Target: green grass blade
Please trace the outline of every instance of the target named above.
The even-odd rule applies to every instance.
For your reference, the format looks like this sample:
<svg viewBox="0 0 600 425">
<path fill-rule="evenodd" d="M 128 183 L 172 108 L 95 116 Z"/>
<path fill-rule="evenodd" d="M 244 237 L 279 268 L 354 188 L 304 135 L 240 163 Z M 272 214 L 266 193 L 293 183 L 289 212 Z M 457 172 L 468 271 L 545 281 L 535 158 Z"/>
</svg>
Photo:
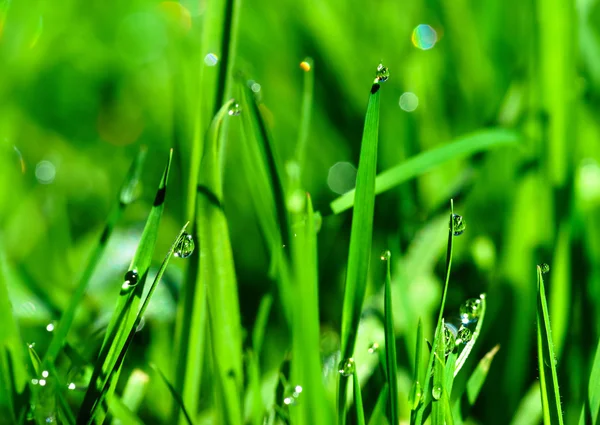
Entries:
<svg viewBox="0 0 600 425">
<path fill-rule="evenodd" d="M 409 403 L 411 410 L 411 424 L 413 420 L 414 412 L 422 401 L 422 392 L 421 381 L 422 383 L 421 374 L 421 359 L 422 353 L 423 331 L 423 327 L 421 318 L 419 318 L 416 341 L 415 352 L 415 357 L 413 375 L 413 381 L 409 397 Z"/>
<path fill-rule="evenodd" d="M 451 200 L 451 212 L 449 218 L 448 240 L 446 256 L 446 276 L 436 328 L 434 336 L 433 347 L 438 347 L 439 343 L 439 339 L 444 339 L 443 315 L 448 288 L 451 268 L 453 248 L 454 226 L 455 224 L 453 219 L 454 215 L 453 200 Z M 437 350 L 433 349 L 430 355 L 427 369 L 424 381 L 423 390 L 423 403 L 419 405 L 416 411 L 414 423 L 420 425 L 425 421 L 425 411 L 432 399 L 431 376 L 434 370 L 434 361 L 437 357 Z"/>
<path fill-rule="evenodd" d="M 561 402 L 556 371 L 556 357 L 554 353 L 553 343 L 550 325 L 544 285 L 541 266 L 537 266 L 538 294 L 537 323 L 538 355 L 538 361 L 540 377 L 540 386 L 544 416 L 544 423 L 547 425 L 563 425 Z"/>
<path fill-rule="evenodd" d="M 386 269 L 384 307 L 384 318 L 386 357 L 387 382 L 389 390 L 388 392 L 389 396 L 388 402 L 390 414 L 390 423 L 395 424 L 399 423 L 398 416 L 397 361 L 396 356 L 396 342 L 394 330 L 393 307 L 391 285 L 391 273 L 390 269 L 391 257 L 391 251 L 385 251 L 381 258 L 385 261 Z"/>
<path fill-rule="evenodd" d="M 374 209 L 375 199 L 375 182 L 379 125 L 380 85 L 374 82 L 369 99 L 365 120 L 356 184 L 356 201 L 353 213 L 343 307 L 342 318 L 341 344 L 342 359 L 352 358 L 356 338 L 356 334 L 365 294 L 371 253 Z M 344 423 L 347 379 L 340 376 L 339 408 L 340 425 Z"/>
<path fill-rule="evenodd" d="M 214 363 L 215 378 L 218 383 L 216 392 L 223 409 L 225 424 L 240 424 L 242 420 L 241 396 L 242 392 L 242 336 L 237 284 L 227 221 L 221 204 L 223 191 L 218 152 L 219 133 L 223 119 L 227 116 L 232 102 L 230 100 L 219 110 L 210 127 L 201 168 L 200 186 L 202 190 L 198 197 L 197 216 L 198 241 L 204 254 L 200 256 L 197 285 L 206 285 L 210 330 L 210 339 Z M 188 355 L 189 361 L 193 359 Z"/>
<path fill-rule="evenodd" d="M 44 356 L 44 363 L 49 362 L 54 362 L 62 347 L 67 340 L 68 334 L 74 319 L 77 308 L 81 305 L 87 286 L 96 267 L 106 248 L 108 240 L 111 234 L 127 205 L 135 200 L 141 173 L 147 152 L 146 148 L 142 147 L 130 168 L 120 190 L 118 203 L 116 203 L 109 215 L 105 227 L 80 279 L 71 297 L 68 307 L 63 313 L 54 331 L 50 345 Z"/>
<path fill-rule="evenodd" d="M 462 349 L 456 361 L 455 367 L 453 375 L 455 378 L 463 366 L 467 359 L 477 339 L 480 334 L 484 319 L 486 310 L 486 298 L 485 294 L 481 294 L 480 297 L 481 302 L 480 307 L 480 311 L 475 331 L 473 333 L 471 339 Z"/>
<path fill-rule="evenodd" d="M 359 383 L 357 370 L 358 369 L 354 368 L 353 373 L 353 384 L 354 402 L 356 417 L 356 421 L 357 425 L 365 425 L 364 409 L 363 406 L 361 390 L 360 383 Z"/>
<path fill-rule="evenodd" d="M 267 326 L 270 313 L 273 302 L 273 296 L 270 294 L 266 294 L 262 299 L 260 303 L 252 334 L 252 343 L 253 351 L 256 356 L 259 356 L 261 351 L 265 333 Z"/>
<path fill-rule="evenodd" d="M 22 349 L 23 345 L 19 329 L 9 297 L 7 285 L 10 279 L 9 264 L 3 249 L 0 253 L 0 323 L 3 323 L 0 327 L 0 413 L 15 423 L 23 406 L 19 406 L 19 395 L 25 391 L 28 378 Z"/>
<path fill-rule="evenodd" d="M 143 371 L 139 369 L 134 369 L 128 379 L 122 395 L 120 399 L 115 398 L 111 400 L 111 404 L 113 400 L 118 400 L 131 412 L 135 414 L 139 409 L 142 403 L 148 388 L 149 380 L 149 376 Z M 121 425 L 129 423 L 116 417 L 111 424 L 116 425 Z"/>
<path fill-rule="evenodd" d="M 467 417 L 479 394 L 487 377 L 492 362 L 500 347 L 498 344 L 482 358 L 468 380 L 464 391 L 460 398 L 456 400 L 453 406 L 453 414 L 455 419 L 460 422 Z"/>
<path fill-rule="evenodd" d="M 450 160 L 461 158 L 502 145 L 513 144 L 519 142 L 519 136 L 515 132 L 502 129 L 492 129 L 475 132 L 459 138 L 439 148 L 428 151 L 413 157 L 398 165 L 379 174 L 376 179 L 375 188 L 375 193 L 380 194 L 400 184 L 424 173 Z M 337 198 L 330 204 L 332 211 L 337 214 L 351 208 L 355 202 L 356 191 L 352 190 Z"/>
<path fill-rule="evenodd" d="M 597 425 L 600 424 L 600 340 L 597 346 L 596 351 L 591 369 L 586 398 L 580 416 L 580 425 L 587 424 Z"/>
<path fill-rule="evenodd" d="M 137 416 L 122 400 L 117 397 L 113 397 L 108 404 L 108 409 L 118 423 L 130 424 L 135 425 L 145 425 Z"/>
<path fill-rule="evenodd" d="M 109 324 L 99 357 L 95 363 L 94 372 L 79 413 L 78 423 L 87 423 L 94 418 L 99 399 L 106 397 L 104 386 L 107 378 L 116 372 L 117 378 L 119 373 L 115 369 L 120 353 L 127 342 L 131 329 L 135 329 L 135 324 L 137 313 L 154 250 L 155 245 L 158 234 L 158 229 L 163 210 L 167 187 L 167 182 L 172 156 L 171 150 L 156 194 L 154 203 L 148 218 L 138 247 L 129 268 L 129 273 L 135 271 L 139 277 L 136 285 L 126 288 L 122 287 L 115 311 Z M 98 416 L 103 417 L 102 412 Z"/>
<path fill-rule="evenodd" d="M 540 388 L 539 384 L 535 383 L 530 388 L 520 402 L 516 412 L 513 417 L 510 425 L 538 425 L 541 423 L 543 414 L 542 411 L 542 406 L 540 398 Z"/>
<path fill-rule="evenodd" d="M 440 332 L 443 334 L 437 339 L 436 349 L 431 352 L 434 357 L 433 379 L 432 394 L 432 407 L 431 420 L 432 425 L 445 425 L 446 411 L 446 404 L 444 400 L 444 394 L 446 393 L 445 364 L 444 358 L 445 348 L 445 339 L 443 335 L 444 323 L 442 319 Z"/>
<path fill-rule="evenodd" d="M 188 425 L 194 425 L 194 422 L 188 412 L 185 406 L 184 402 L 182 398 L 175 388 L 169 381 L 162 371 L 156 366 L 150 363 L 150 366 L 160 377 L 169 390 L 171 394 L 181 409 L 182 413 L 186 420 Z"/>
<path fill-rule="evenodd" d="M 302 394 L 303 402 L 298 407 L 299 423 L 328 425 L 332 422 L 333 416 L 324 393 L 320 353 L 320 332 L 318 286 L 318 269 L 316 232 L 313 219 L 314 213 L 310 196 L 306 195 L 304 214 L 294 214 L 295 228 L 292 232 L 292 257 L 295 280 L 295 308 L 293 317 L 292 332 L 293 347 L 292 352 L 292 386 L 301 385 L 303 389 Z"/>
<path fill-rule="evenodd" d="M 315 79 L 314 64 L 312 58 L 306 57 L 302 64 L 307 64 L 301 67 L 304 72 L 302 98 L 302 103 L 300 117 L 300 128 L 295 153 L 295 157 L 301 170 L 304 170 L 304 165 L 311 121 L 311 117 L 313 105 L 314 79 Z"/>
</svg>

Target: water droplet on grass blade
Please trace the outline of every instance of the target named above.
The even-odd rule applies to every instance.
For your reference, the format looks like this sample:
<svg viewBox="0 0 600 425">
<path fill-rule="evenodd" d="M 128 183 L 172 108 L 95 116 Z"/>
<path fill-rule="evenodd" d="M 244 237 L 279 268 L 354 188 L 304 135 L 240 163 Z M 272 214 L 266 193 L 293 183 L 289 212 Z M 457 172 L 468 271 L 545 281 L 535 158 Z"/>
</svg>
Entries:
<svg viewBox="0 0 600 425">
<path fill-rule="evenodd" d="M 353 358 L 349 358 L 343 360 L 339 363 L 338 370 L 341 375 L 347 377 L 353 374 L 353 373 L 355 369 L 355 363 Z"/>
<path fill-rule="evenodd" d="M 467 300 L 460 308 L 460 313 L 461 323 L 466 324 L 472 322 L 478 319 L 481 311 L 481 299 L 472 298 Z"/>
<path fill-rule="evenodd" d="M 369 347 L 368 349 L 368 353 L 370 354 L 374 354 L 378 351 L 379 347 L 379 345 L 377 342 L 373 342 Z"/>
<path fill-rule="evenodd" d="M 376 77 L 374 81 L 374 83 L 382 83 L 388 80 L 390 75 L 388 68 L 386 67 L 381 63 L 377 66 L 376 73 Z"/>
<path fill-rule="evenodd" d="M 242 110 L 241 106 L 238 103 L 234 102 L 230 107 L 228 111 L 228 114 L 231 116 L 237 116 L 241 114 Z"/>
<path fill-rule="evenodd" d="M 454 236 L 459 236 L 465 232 L 466 228 L 466 224 L 462 216 L 461 216 L 457 214 L 453 214 L 452 217 L 451 229 L 453 229 L 453 232 Z"/>
<path fill-rule="evenodd" d="M 463 326 L 462 325 L 457 334 L 457 344 L 459 340 L 463 343 L 465 343 L 469 342 L 472 338 L 472 331 L 469 329 Z"/>
<path fill-rule="evenodd" d="M 456 344 L 456 338 L 457 332 L 456 328 L 452 325 L 448 323 L 444 323 L 444 335 L 445 343 L 444 341 L 445 349 L 445 355 L 449 355 L 454 349 Z"/>
<path fill-rule="evenodd" d="M 442 390 L 441 386 L 434 386 L 432 389 L 432 396 L 435 400 L 439 400 L 440 399 L 442 394 Z"/>
<path fill-rule="evenodd" d="M 388 250 L 386 250 L 382 252 L 380 257 L 382 261 L 386 261 L 390 260 L 391 256 L 391 252 Z"/>
<path fill-rule="evenodd" d="M 68 384 L 68 389 L 71 390 L 75 390 L 76 388 L 76 384 L 72 382 Z"/>
<path fill-rule="evenodd" d="M 550 271 L 550 267 L 547 263 L 543 263 L 539 265 L 540 268 L 542 273 L 548 273 Z"/>
<path fill-rule="evenodd" d="M 192 255 L 193 251 L 194 251 L 195 245 L 194 241 L 191 235 L 187 233 L 183 233 L 177 242 L 175 248 L 174 253 L 174 257 L 187 258 Z"/>
<path fill-rule="evenodd" d="M 139 278 L 138 274 L 137 269 L 132 269 L 134 270 L 130 270 L 125 274 L 124 279 L 124 281 L 121 288 L 125 291 L 129 290 L 131 288 L 136 286 L 138 282 Z"/>
<path fill-rule="evenodd" d="M 412 386 L 409 396 L 409 403 L 411 406 L 412 410 L 414 410 L 418 407 L 421 402 L 422 398 L 422 389 L 420 384 L 419 381 L 415 381 Z"/>
</svg>

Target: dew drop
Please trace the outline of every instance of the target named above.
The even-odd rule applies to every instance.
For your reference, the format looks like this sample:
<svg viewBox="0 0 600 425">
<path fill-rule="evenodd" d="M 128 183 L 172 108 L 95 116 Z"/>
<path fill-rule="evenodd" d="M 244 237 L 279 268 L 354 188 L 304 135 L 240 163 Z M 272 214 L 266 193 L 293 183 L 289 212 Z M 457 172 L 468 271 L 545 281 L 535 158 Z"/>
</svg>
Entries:
<svg viewBox="0 0 600 425">
<path fill-rule="evenodd" d="M 386 261 L 390 260 L 391 256 L 391 252 L 388 250 L 386 250 L 382 252 L 380 257 L 382 261 Z"/>
<path fill-rule="evenodd" d="M 390 75 L 388 68 L 386 67 L 381 63 L 377 66 L 376 73 L 376 77 L 374 81 L 374 83 L 382 83 L 388 80 Z"/>
<path fill-rule="evenodd" d="M 462 323 L 465 324 L 472 322 L 478 319 L 480 314 L 481 308 L 481 299 L 473 298 L 467 300 L 460 308 L 460 318 Z"/>
<path fill-rule="evenodd" d="M 454 349 L 456 344 L 456 337 L 457 331 L 455 327 L 448 323 L 444 323 L 444 334 L 445 356 L 449 355 Z"/>
<path fill-rule="evenodd" d="M 283 401 L 285 405 L 295 405 L 296 403 L 296 399 L 293 397 L 285 397 Z"/>
<path fill-rule="evenodd" d="M 127 290 L 132 287 L 134 287 L 138 284 L 139 277 L 137 269 L 132 269 L 134 270 L 130 270 L 125 274 L 124 279 L 124 283 L 122 284 L 122 288 L 123 290 Z"/>
<path fill-rule="evenodd" d="M 457 334 L 457 343 L 459 339 L 463 343 L 468 343 L 472 338 L 472 331 L 466 327 L 463 326 L 462 325 Z"/>
<path fill-rule="evenodd" d="M 72 382 L 68 384 L 68 389 L 71 390 L 75 390 L 76 388 L 76 384 Z"/>
<path fill-rule="evenodd" d="M 547 273 L 550 271 L 550 267 L 547 263 L 543 263 L 539 265 L 540 268 L 542 273 L 546 274 Z"/>
<path fill-rule="evenodd" d="M 369 347 L 368 349 L 368 353 L 370 354 L 374 354 L 378 351 L 380 346 L 379 345 L 377 342 L 373 342 Z"/>
<path fill-rule="evenodd" d="M 442 390 L 441 386 L 434 386 L 432 389 L 432 395 L 435 400 L 439 400 L 440 399 L 442 394 Z"/>
<path fill-rule="evenodd" d="M 192 255 L 193 251 L 194 251 L 195 245 L 194 241 L 191 235 L 187 233 L 183 233 L 175 245 L 174 256 L 182 258 L 187 258 Z"/>
<path fill-rule="evenodd" d="M 301 394 L 303 390 L 302 386 L 298 385 L 294 387 L 294 390 L 293 395 L 296 399 Z"/>
<path fill-rule="evenodd" d="M 228 114 L 231 116 L 237 116 L 241 114 L 242 110 L 241 106 L 238 103 L 234 102 L 230 107 L 228 111 Z"/>
<path fill-rule="evenodd" d="M 353 358 L 347 358 L 349 359 L 345 359 L 340 362 L 338 367 L 338 371 L 342 376 L 347 377 L 353 374 L 353 373 L 355 369 L 355 363 Z"/>
<path fill-rule="evenodd" d="M 463 221 L 463 217 L 457 214 L 453 214 L 452 217 L 452 221 L 451 225 L 453 229 L 454 233 L 453 232 L 454 236 L 459 236 L 463 234 L 466 229 L 466 224 L 464 220 Z"/>
<path fill-rule="evenodd" d="M 216 54 L 212 53 L 208 53 L 205 57 L 204 59 L 204 63 L 208 66 L 215 66 L 217 63 L 218 62 L 218 58 Z"/>
<path fill-rule="evenodd" d="M 42 371 L 42 377 L 44 378 L 48 378 L 49 374 L 50 373 L 46 370 Z"/>
<path fill-rule="evenodd" d="M 307 72 L 311 70 L 311 65 L 308 60 L 305 60 L 300 63 L 300 67 L 303 71 Z"/>
<path fill-rule="evenodd" d="M 45 379 L 40 379 L 39 381 L 39 385 L 41 386 L 45 386 L 47 382 L 46 381 Z"/>
<path fill-rule="evenodd" d="M 55 328 L 55 325 L 53 323 L 49 323 L 46 327 L 46 330 L 49 332 L 53 332 Z"/>
</svg>

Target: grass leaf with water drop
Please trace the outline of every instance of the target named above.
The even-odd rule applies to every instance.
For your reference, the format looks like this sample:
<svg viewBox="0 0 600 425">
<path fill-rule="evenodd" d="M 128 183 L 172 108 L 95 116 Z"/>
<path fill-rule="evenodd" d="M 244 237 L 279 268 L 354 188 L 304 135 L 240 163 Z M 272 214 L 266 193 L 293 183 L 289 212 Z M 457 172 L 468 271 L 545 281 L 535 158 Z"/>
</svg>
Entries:
<svg viewBox="0 0 600 425">
<path fill-rule="evenodd" d="M 433 378 L 433 385 L 431 390 L 432 400 L 431 421 L 432 425 L 445 425 L 446 410 L 445 395 L 446 395 L 445 362 L 444 363 L 445 349 L 444 327 L 444 323 L 442 319 L 440 330 L 441 334 L 434 346 L 435 347 L 432 351 L 432 356 L 434 357 Z"/>
<path fill-rule="evenodd" d="M 386 270 L 384 300 L 384 321 L 385 335 L 386 357 L 387 382 L 389 390 L 389 394 L 388 403 L 390 415 L 390 423 L 396 424 L 399 420 L 398 415 L 397 361 L 396 356 L 396 342 L 394 329 L 393 308 L 391 282 L 391 255 L 389 251 L 386 251 L 383 256 L 385 262 Z"/>
<path fill-rule="evenodd" d="M 440 147 L 417 155 L 396 166 L 382 172 L 377 176 L 375 184 L 375 193 L 380 194 L 424 173 L 448 161 L 461 158 L 499 146 L 518 143 L 519 135 L 512 131 L 501 129 L 491 129 L 477 132 L 463 136 Z M 352 207 L 355 203 L 356 191 L 352 190 L 332 201 L 330 206 L 335 215 Z"/>
<path fill-rule="evenodd" d="M 554 350 L 549 317 L 544 285 L 541 266 L 537 266 L 538 294 L 537 319 L 538 360 L 540 379 L 540 386 L 545 425 L 563 425 L 561 402 L 555 365 L 556 359 Z"/>
<path fill-rule="evenodd" d="M 139 306 L 158 235 L 158 230 L 164 207 L 168 178 L 172 157 L 172 150 L 171 150 L 156 193 L 155 199 L 147 220 L 136 252 L 129 267 L 130 272 L 135 271 L 139 277 L 137 283 L 128 290 L 121 289 L 121 293 L 109 324 L 99 356 L 95 362 L 94 372 L 79 413 L 78 423 L 90 423 L 97 416 L 103 418 L 106 413 L 97 413 L 99 399 L 107 395 L 102 393 L 108 390 L 103 387 L 107 377 L 113 373 L 122 349 L 126 344 L 131 329 L 135 327 L 136 316 Z M 116 377 L 113 381 L 115 386 L 119 371 L 116 371 Z"/>
<path fill-rule="evenodd" d="M 300 170 L 304 170 L 304 165 L 311 121 L 311 117 L 313 105 L 314 79 L 315 78 L 314 63 L 312 58 L 305 58 L 303 63 L 307 64 L 307 67 L 302 67 L 303 71 L 303 81 L 302 100 L 298 139 L 295 151 L 295 158 L 298 163 Z"/>
<path fill-rule="evenodd" d="M 365 295 L 371 253 L 375 196 L 375 181 L 377 158 L 379 123 L 380 89 L 379 84 L 375 83 L 372 88 L 367 107 L 356 182 L 356 202 L 353 210 L 344 298 L 342 315 L 341 350 L 343 360 L 352 357 L 354 349 L 359 320 Z M 345 411 L 347 379 L 340 376 L 338 403 L 339 425 L 345 424 Z"/>
<path fill-rule="evenodd" d="M 475 330 L 472 335 L 470 340 L 468 341 L 462 349 L 456 361 L 455 368 L 453 374 L 455 378 L 463 366 L 472 350 L 475 343 L 481 332 L 481 330 L 485 316 L 486 308 L 487 304 L 485 295 L 481 295 L 480 300 L 479 315 Z"/>
</svg>

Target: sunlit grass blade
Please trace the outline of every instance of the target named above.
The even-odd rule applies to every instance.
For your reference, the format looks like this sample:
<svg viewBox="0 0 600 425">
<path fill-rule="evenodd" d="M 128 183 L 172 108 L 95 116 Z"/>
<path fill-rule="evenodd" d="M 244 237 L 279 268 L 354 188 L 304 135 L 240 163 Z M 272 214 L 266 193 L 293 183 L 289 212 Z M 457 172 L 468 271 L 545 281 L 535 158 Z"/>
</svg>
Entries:
<svg viewBox="0 0 600 425">
<path fill-rule="evenodd" d="M 116 373 L 118 380 L 118 371 L 114 369 L 121 351 L 127 342 L 131 329 L 135 329 L 135 323 L 139 305 L 142 296 L 158 233 L 158 229 L 163 210 L 167 187 L 167 183 L 172 157 L 172 150 L 171 150 L 149 215 L 137 249 L 126 276 L 130 276 L 121 287 L 120 295 L 103 343 L 100 354 L 95 363 L 94 372 L 79 413 L 78 423 L 87 423 L 94 418 L 100 397 L 104 398 L 104 385 L 109 375 Z M 138 280 L 134 284 L 133 280 Z M 112 382 L 116 384 L 116 379 Z M 103 417 L 103 413 L 98 414 Z"/>
<path fill-rule="evenodd" d="M 108 405 L 108 409 L 109 411 L 115 419 L 113 422 L 136 425 L 145 425 L 137 416 L 122 400 L 117 397 L 112 397 Z"/>
<path fill-rule="evenodd" d="M 120 399 L 115 398 L 111 400 L 111 404 L 113 400 L 118 400 L 131 412 L 135 414 L 139 409 L 142 403 L 148 389 L 149 377 L 145 372 L 139 369 L 134 369 L 128 379 Z M 123 425 L 129 423 L 124 420 L 114 417 L 112 424 L 115 425 Z"/>
<path fill-rule="evenodd" d="M 582 408 L 579 425 L 588 424 L 596 425 L 600 424 L 600 340 L 597 346 L 596 351 L 591 369 L 587 390 L 587 394 Z"/>
<path fill-rule="evenodd" d="M 314 80 L 314 63 L 312 58 L 307 57 L 301 64 L 301 68 L 304 72 L 302 96 L 302 103 L 300 117 L 300 124 L 298 138 L 295 153 L 295 157 L 301 171 L 304 169 L 304 164 L 309 135 L 313 102 Z"/>
<path fill-rule="evenodd" d="M 223 105 L 213 120 L 208 134 L 201 168 L 200 189 L 198 196 L 197 216 L 198 242 L 203 253 L 200 257 L 197 285 L 205 285 L 206 291 L 210 328 L 209 339 L 213 357 L 217 396 L 222 407 L 223 418 L 226 424 L 240 424 L 242 420 L 242 409 L 241 402 L 243 373 L 242 372 L 242 337 L 239 301 L 233 256 L 230 243 L 227 219 L 222 208 L 223 189 L 221 172 L 219 166 L 219 143 L 222 120 L 228 115 L 232 100 Z M 189 352 L 188 361 L 198 361 L 197 357 L 192 359 Z M 185 393 L 184 400 L 188 401 Z M 187 406 L 195 409 L 196 406 Z"/>
<path fill-rule="evenodd" d="M 356 202 L 353 212 L 344 297 L 342 317 L 341 346 L 342 359 L 352 358 L 358 328 L 358 324 L 365 294 L 371 254 L 374 206 L 375 202 L 375 180 L 377 161 L 377 155 L 379 124 L 380 88 L 379 83 L 374 83 L 369 98 L 365 120 L 356 183 Z M 347 378 L 340 377 L 338 400 L 339 425 L 345 422 Z"/>
<path fill-rule="evenodd" d="M 453 200 L 451 200 L 451 210 L 449 220 L 448 240 L 446 256 L 446 276 L 435 333 L 432 347 L 439 347 L 439 339 L 444 339 L 444 335 L 443 316 L 451 269 L 453 246 L 453 241 L 455 226 Z M 434 362 L 437 356 L 437 349 L 433 349 L 430 355 L 427 369 L 423 385 L 423 401 L 417 408 L 414 418 L 414 424 L 421 425 L 425 419 L 425 412 L 429 405 L 432 399 L 431 376 L 434 370 Z M 439 356 L 444 356 L 443 351 Z M 438 414 L 438 419 L 441 417 Z"/>
<path fill-rule="evenodd" d="M 353 384 L 354 404 L 355 408 L 356 420 L 357 425 L 365 425 L 365 421 L 363 404 L 360 383 L 358 377 L 357 369 L 355 368 L 352 373 L 353 377 Z"/>
<path fill-rule="evenodd" d="M 150 363 L 150 366 L 160 377 L 164 383 L 168 388 L 175 401 L 177 402 L 188 425 L 194 425 L 194 421 L 191 418 L 186 408 L 182 398 L 173 385 L 169 381 L 162 371 L 156 366 Z"/>
<path fill-rule="evenodd" d="M 273 296 L 270 294 L 266 294 L 262 299 L 260 303 L 256 319 L 254 325 L 252 335 L 252 345 L 254 353 L 259 356 L 261 351 L 271 309 L 273 302 Z"/>
<path fill-rule="evenodd" d="M 521 400 L 517 409 L 513 417 L 510 425 L 538 425 L 541 423 L 543 414 L 540 393 L 540 388 L 539 384 L 535 383 L 530 388 Z"/>
<path fill-rule="evenodd" d="M 298 423 L 329 425 L 333 419 L 333 415 L 324 393 L 324 388 L 322 378 L 320 353 L 320 332 L 318 286 L 318 269 L 316 232 L 314 224 L 314 212 L 310 196 L 306 195 L 304 211 L 292 215 L 294 222 L 294 229 L 290 231 L 296 236 L 290 238 L 292 250 L 292 259 L 295 281 L 295 298 L 292 327 L 292 386 L 302 386 L 302 403 L 297 407 Z"/>
<path fill-rule="evenodd" d="M 482 358 L 468 380 L 464 391 L 460 398 L 456 400 L 453 406 L 453 414 L 456 421 L 460 423 L 469 415 L 470 410 L 477 399 L 489 372 L 492 362 L 500 347 L 497 345 Z"/>
<path fill-rule="evenodd" d="M 501 129 L 490 129 L 481 131 L 463 136 L 438 148 L 419 154 L 396 166 L 380 173 L 376 178 L 375 193 L 379 194 L 428 171 L 447 161 L 461 158 L 502 145 L 518 143 L 519 135 L 512 131 Z M 355 201 L 356 191 L 352 190 L 332 201 L 330 205 L 333 213 L 337 214 L 351 208 Z"/>
<path fill-rule="evenodd" d="M 9 297 L 7 283 L 11 280 L 8 261 L 0 245 L 0 324 L 0 368 L 0 413 L 16 424 L 20 411 L 24 406 L 20 406 L 20 396 L 26 389 L 27 378 L 26 365 L 23 356 L 23 349 L 24 345 L 21 339 L 19 328 Z"/>
<path fill-rule="evenodd" d="M 96 267 L 106 248 L 108 240 L 111 234 L 127 205 L 134 201 L 136 198 L 140 176 L 146 156 L 147 150 L 143 145 L 131 166 L 121 188 L 118 199 L 108 217 L 106 224 L 98 242 L 87 264 L 71 297 L 68 307 L 63 313 L 54 331 L 50 345 L 44 356 L 44 362 L 54 362 L 62 347 L 67 339 L 69 331 L 74 319 L 77 308 L 81 305 L 87 286 Z"/>
<path fill-rule="evenodd" d="M 413 380 L 409 397 L 409 403 L 411 410 L 411 423 L 413 423 L 415 410 L 421 402 L 423 397 L 421 383 L 421 367 L 422 346 L 423 338 L 423 327 L 421 318 L 419 318 L 416 341 L 414 361 Z"/>
<path fill-rule="evenodd" d="M 479 315 L 475 330 L 472 334 L 471 338 L 465 345 L 462 349 L 456 361 L 455 367 L 453 375 L 456 376 L 459 372 L 463 366 L 472 350 L 472 349 L 475 344 L 478 337 L 479 337 L 485 316 L 486 308 L 486 298 L 485 294 L 480 294 L 480 300 Z"/>
<path fill-rule="evenodd" d="M 386 268 L 384 304 L 384 320 L 385 336 L 387 381 L 389 392 L 388 404 L 390 413 L 390 423 L 394 424 L 398 424 L 398 405 L 397 370 L 396 347 L 396 342 L 394 329 L 393 308 L 391 284 L 391 270 L 390 272 L 391 255 L 391 251 L 385 251 L 382 255 L 382 260 L 384 260 Z"/>
<path fill-rule="evenodd" d="M 537 265 L 538 294 L 537 307 L 537 329 L 538 351 L 538 360 L 540 379 L 540 386 L 545 425 L 563 425 L 561 402 L 556 371 L 556 358 L 554 351 L 545 291 L 541 267 Z"/>
</svg>

